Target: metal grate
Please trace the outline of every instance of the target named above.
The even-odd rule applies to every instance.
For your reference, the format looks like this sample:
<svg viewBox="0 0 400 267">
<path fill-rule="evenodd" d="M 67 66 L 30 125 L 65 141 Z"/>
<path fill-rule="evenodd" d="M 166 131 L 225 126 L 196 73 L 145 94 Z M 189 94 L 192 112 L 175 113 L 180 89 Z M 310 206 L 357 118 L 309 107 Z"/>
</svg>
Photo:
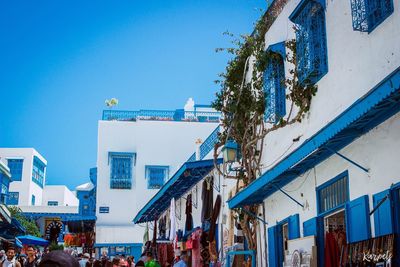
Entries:
<svg viewBox="0 0 400 267">
<path fill-rule="evenodd" d="M 43 188 L 44 180 L 44 174 L 45 166 L 38 158 L 34 157 L 33 166 L 32 177 L 32 181 L 38 185 L 42 188 Z"/>
<path fill-rule="evenodd" d="M 111 158 L 111 167 L 110 188 L 113 189 L 131 189 L 132 185 L 132 157 L 127 155 L 128 156 L 118 155 L 112 155 Z"/>
<path fill-rule="evenodd" d="M 333 209 L 345 203 L 348 199 L 348 176 L 346 175 L 331 184 L 318 190 L 319 212 L 322 213 Z"/>
<path fill-rule="evenodd" d="M 367 32 L 369 33 L 388 17 L 392 14 L 394 9 L 393 4 L 393 0 L 350 0 L 351 4 L 352 18 L 352 24 L 355 31 Z"/>
<path fill-rule="evenodd" d="M 168 176 L 169 168 L 168 166 L 146 166 L 146 177 L 148 181 L 148 189 L 158 189 L 162 187 Z"/>
<path fill-rule="evenodd" d="M 264 119 L 269 122 L 276 123 L 281 118 L 285 116 L 286 112 L 286 103 L 285 84 L 284 61 L 281 55 L 274 53 L 267 65 L 266 69 L 264 73 L 264 83 L 265 105 L 265 112 Z"/>
<path fill-rule="evenodd" d="M 218 122 L 221 115 L 220 112 L 194 111 L 174 110 L 144 110 L 134 111 L 112 110 L 104 110 L 103 113 L 102 119 L 112 121 L 114 120 L 119 121 L 133 121 L 140 120 L 163 121 L 185 121 L 208 122 Z"/>
<path fill-rule="evenodd" d="M 22 177 L 23 163 L 23 159 L 8 159 L 8 167 L 10 168 L 10 172 L 12 176 L 12 180 L 15 181 L 21 181 Z"/>
<path fill-rule="evenodd" d="M 324 10 L 320 3 L 313 1 L 309 1 L 299 12 L 293 22 L 297 25 L 296 30 L 296 55 L 298 75 L 299 82 L 302 84 L 315 84 L 321 77 L 327 73 L 327 52 L 326 39 L 325 16 Z"/>
<path fill-rule="evenodd" d="M 19 192 L 9 192 L 8 195 L 6 203 L 9 205 L 18 205 L 19 199 Z"/>
</svg>

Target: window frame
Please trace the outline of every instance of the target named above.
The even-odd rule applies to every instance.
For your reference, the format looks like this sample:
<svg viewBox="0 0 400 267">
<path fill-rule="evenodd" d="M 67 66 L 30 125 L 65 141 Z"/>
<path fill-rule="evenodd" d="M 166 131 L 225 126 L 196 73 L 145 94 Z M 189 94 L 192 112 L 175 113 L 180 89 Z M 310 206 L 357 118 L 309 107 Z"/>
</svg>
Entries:
<svg viewBox="0 0 400 267">
<path fill-rule="evenodd" d="M 296 59 L 297 63 L 296 68 L 300 74 L 298 78 L 300 84 L 304 85 L 315 84 L 324 76 L 328 73 L 328 55 L 327 42 L 326 19 L 325 11 L 326 5 L 325 0 L 302 0 L 288 18 L 296 25 L 296 51 L 297 49 Z M 310 17 L 310 14 L 315 14 L 320 11 L 322 16 L 322 23 L 315 24 L 318 20 L 317 17 Z M 319 29 L 319 32 L 315 33 L 311 32 L 311 29 Z M 303 21 L 299 18 L 303 16 L 308 18 Z M 316 9 L 313 13 L 306 9 Z M 309 41 L 306 44 L 301 42 L 305 40 Z M 305 51 L 303 54 L 298 51 Z M 308 5 L 315 5 L 311 7 Z M 317 46 L 320 49 L 316 49 Z"/>
<path fill-rule="evenodd" d="M 263 88 L 265 101 L 265 105 L 264 120 L 270 123 L 277 123 L 282 118 L 286 115 L 286 99 L 285 72 L 285 55 L 284 42 L 281 42 L 269 47 L 266 52 L 272 60 L 268 62 L 263 73 Z M 276 51 L 273 47 L 282 46 L 283 44 L 283 51 Z M 271 80 L 271 74 L 272 76 L 273 80 Z"/>
<path fill-rule="evenodd" d="M 7 166 L 8 166 L 10 170 L 11 176 L 12 181 L 22 181 L 23 171 L 24 159 L 16 158 L 7 158 Z M 18 167 L 17 171 L 19 172 L 16 172 L 15 164 L 17 161 L 20 165 L 20 170 Z"/>
<path fill-rule="evenodd" d="M 366 32 L 369 34 L 394 13 L 394 5 L 393 0 L 379 0 L 381 7 L 386 4 L 383 2 L 388 2 L 389 6 L 385 12 L 380 11 L 382 13 L 380 17 L 373 17 L 373 12 L 374 14 L 377 10 L 376 8 L 372 13 L 369 7 L 371 4 L 371 0 L 350 0 L 351 11 L 352 21 L 352 26 L 354 31 Z"/>
<path fill-rule="evenodd" d="M 158 189 L 162 187 L 168 179 L 169 177 L 169 166 L 165 165 L 146 165 L 145 168 L 145 177 L 147 181 L 147 189 Z M 151 182 L 151 178 L 149 177 L 151 169 L 160 169 L 164 170 L 164 176 L 162 185 L 159 185 L 159 187 L 151 187 L 150 180 Z"/>
<path fill-rule="evenodd" d="M 128 152 L 109 152 L 108 155 L 108 163 L 110 167 L 110 189 L 125 190 L 131 190 L 133 187 L 134 177 L 134 173 L 136 162 L 136 153 Z M 123 178 L 125 177 L 120 178 L 114 173 L 115 169 L 114 168 L 114 164 L 115 164 L 114 160 L 123 160 L 129 160 L 129 165 L 127 173 L 128 178 Z"/>
<path fill-rule="evenodd" d="M 46 164 L 40 160 L 37 156 L 34 156 L 33 160 L 32 169 L 32 181 L 40 187 L 42 188 L 44 187 L 45 179 Z"/>
<path fill-rule="evenodd" d="M 59 202 L 57 201 L 47 201 L 47 206 L 59 206 Z"/>
<path fill-rule="evenodd" d="M 322 184 L 316 188 L 316 196 L 317 208 L 318 216 L 324 216 L 333 212 L 340 209 L 344 209 L 347 202 L 351 201 L 350 200 L 349 174 L 348 170 L 346 170 L 335 177 Z M 345 195 L 345 200 L 343 203 L 323 211 L 321 211 L 320 194 L 320 192 L 324 189 L 325 189 L 334 184 L 340 180 L 345 178 L 346 176 L 347 178 L 346 183 L 345 183 L 347 191 Z"/>
<path fill-rule="evenodd" d="M 19 203 L 19 192 L 8 192 L 8 196 L 6 201 L 7 205 L 18 205 Z M 11 195 L 15 195 L 18 197 L 12 199 L 16 199 L 16 202 L 12 203 L 9 203 L 9 202 L 11 198 L 10 197 Z"/>
</svg>

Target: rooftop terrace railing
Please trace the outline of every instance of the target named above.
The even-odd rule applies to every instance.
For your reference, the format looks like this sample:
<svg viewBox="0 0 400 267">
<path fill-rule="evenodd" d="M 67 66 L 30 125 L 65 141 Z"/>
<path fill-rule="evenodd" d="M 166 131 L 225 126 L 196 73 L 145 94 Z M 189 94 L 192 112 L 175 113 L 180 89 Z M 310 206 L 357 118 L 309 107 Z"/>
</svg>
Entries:
<svg viewBox="0 0 400 267">
<path fill-rule="evenodd" d="M 214 145 L 218 142 L 218 134 L 220 131 L 220 126 L 218 126 L 207 138 L 200 146 L 200 160 L 204 159 L 204 157 L 208 154 L 214 149 Z M 193 153 L 189 158 L 187 161 L 189 162 L 196 161 L 196 153 Z"/>
<path fill-rule="evenodd" d="M 129 121 L 144 120 L 167 121 L 184 121 L 207 122 L 219 122 L 221 116 L 220 112 L 195 111 L 173 110 L 144 110 L 134 111 L 112 110 L 104 110 L 103 113 L 102 120 L 106 120 L 110 121 L 114 120 L 119 121 Z"/>
</svg>

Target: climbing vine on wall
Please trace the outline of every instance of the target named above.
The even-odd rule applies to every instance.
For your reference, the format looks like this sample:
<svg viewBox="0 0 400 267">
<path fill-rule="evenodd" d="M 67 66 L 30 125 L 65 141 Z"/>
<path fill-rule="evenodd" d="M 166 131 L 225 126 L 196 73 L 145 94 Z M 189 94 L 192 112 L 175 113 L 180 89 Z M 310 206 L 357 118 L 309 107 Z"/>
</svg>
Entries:
<svg viewBox="0 0 400 267">
<path fill-rule="evenodd" d="M 262 174 L 261 158 L 263 153 L 267 153 L 268 148 L 264 148 L 264 141 L 269 133 L 278 129 L 301 121 L 310 108 L 312 98 L 318 89 L 315 85 L 307 82 L 299 83 L 298 78 L 298 70 L 296 66 L 296 40 L 289 40 L 285 42 L 286 50 L 285 61 L 289 68 L 288 74 L 281 82 L 286 89 L 286 98 L 291 103 L 288 114 L 285 118 L 279 118 L 275 124 L 267 124 L 264 120 L 264 115 L 266 102 L 264 92 L 264 71 L 271 60 L 280 55 L 273 52 L 265 52 L 265 35 L 286 4 L 289 0 L 277 0 L 269 7 L 267 11 L 256 24 L 253 33 L 249 36 L 243 36 L 239 39 L 233 40 L 234 48 L 218 49 L 216 51 L 226 51 L 234 56 L 229 62 L 224 73 L 220 74 L 220 80 L 216 81 L 220 88 L 212 107 L 222 112 L 222 131 L 219 137 L 219 142 L 215 145 L 214 158 L 217 158 L 221 147 L 229 140 L 235 141 L 239 146 L 241 157 L 239 162 L 240 166 L 234 173 L 225 173 L 216 165 L 217 169 L 227 178 L 237 179 L 236 193 L 242 188 L 247 186 Z M 258 214 L 258 204 L 246 207 L 247 213 L 242 209 L 237 209 L 237 216 L 250 249 L 257 249 L 256 229 L 257 219 L 249 214 Z"/>
</svg>

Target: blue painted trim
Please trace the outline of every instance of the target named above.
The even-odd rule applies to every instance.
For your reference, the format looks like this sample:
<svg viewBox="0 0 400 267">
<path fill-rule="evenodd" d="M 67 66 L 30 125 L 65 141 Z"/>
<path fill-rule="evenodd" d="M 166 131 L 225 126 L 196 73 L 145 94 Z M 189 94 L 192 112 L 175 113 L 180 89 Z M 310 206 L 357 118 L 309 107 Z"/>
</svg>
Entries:
<svg viewBox="0 0 400 267">
<path fill-rule="evenodd" d="M 346 203 L 346 207 L 345 211 L 346 217 L 346 229 L 347 227 L 346 235 L 348 243 L 352 243 L 361 241 L 366 240 L 371 238 L 371 228 L 369 210 L 370 212 L 369 203 L 369 199 L 368 194 L 360 197 Z M 356 213 L 355 219 L 352 215 L 352 213 Z M 365 229 L 363 228 L 365 225 Z"/>
<path fill-rule="evenodd" d="M 273 44 L 268 47 L 266 51 L 269 52 L 273 52 L 278 54 L 282 56 L 284 62 L 285 62 L 286 56 L 286 50 L 285 41 L 281 41 L 283 42 L 280 42 Z"/>
<path fill-rule="evenodd" d="M 201 104 L 195 104 L 194 107 L 197 108 L 212 108 L 212 106 L 211 105 Z"/>
<path fill-rule="evenodd" d="M 184 163 L 179 169 L 142 209 L 138 213 L 133 220 L 134 223 L 140 223 L 153 220 L 168 208 L 172 198 L 178 199 L 179 198 L 188 191 L 213 169 L 214 165 L 214 159 L 209 160 L 204 160 Z M 218 159 L 216 164 L 221 164 L 224 160 Z M 196 173 L 192 175 L 192 171 Z"/>
<path fill-rule="evenodd" d="M 348 170 L 346 170 L 341 173 L 333 178 L 324 183 L 320 185 L 316 188 L 316 196 L 317 208 L 318 216 L 324 216 L 329 214 L 334 211 L 344 208 L 346 203 L 350 200 L 350 192 L 349 181 L 350 179 Z M 347 185 L 347 193 L 346 200 L 344 203 L 323 212 L 320 211 L 319 193 L 322 189 L 326 188 L 346 176 L 347 176 L 346 187 Z"/>
<path fill-rule="evenodd" d="M 326 1 L 324 0 L 302 0 L 297 6 L 294 10 L 289 17 L 289 18 L 293 23 L 294 21 L 302 10 L 306 4 L 307 4 L 311 1 L 317 3 L 318 3 L 322 6 L 325 11 L 326 7 Z"/>
<path fill-rule="evenodd" d="M 89 221 L 93 220 L 94 222 L 97 218 L 93 215 L 83 215 L 76 213 L 73 214 L 69 213 L 37 213 L 27 212 L 23 212 L 22 215 L 27 218 L 30 219 L 37 219 L 43 217 L 55 217 L 60 218 L 61 221 Z"/>
<path fill-rule="evenodd" d="M 326 146 L 327 149 L 336 154 L 340 157 L 344 159 L 357 167 L 364 171 L 368 173 L 369 171 L 370 170 L 364 167 L 347 157 L 337 151 L 330 148 Z"/>
<path fill-rule="evenodd" d="M 256 252 L 253 250 L 246 250 L 242 251 L 230 251 L 226 252 L 227 258 L 225 267 L 231 267 L 229 266 L 230 260 L 230 256 L 233 255 L 250 255 L 252 258 L 252 267 L 256 267 Z"/>
<path fill-rule="evenodd" d="M 400 94 L 400 68 L 398 68 L 388 76 L 365 95 L 360 98 L 347 109 L 301 145 L 273 167 L 228 201 L 228 205 L 230 209 L 236 208 L 239 206 L 256 203 L 260 203 L 275 191 L 270 189 L 270 184 L 276 180 L 282 179 L 282 184 L 286 184 L 332 155 L 329 151 L 323 150 L 323 146 L 330 142 L 336 141 L 334 149 L 340 149 L 351 143 L 354 139 L 360 136 L 398 112 L 400 108 L 396 99 Z"/>
<path fill-rule="evenodd" d="M 286 192 L 279 187 L 273 184 L 272 185 L 285 195 L 288 197 L 297 204 L 303 208 L 304 208 L 304 205 L 302 204 L 291 196 Z"/>
<path fill-rule="evenodd" d="M 110 247 L 112 246 L 119 247 L 117 246 L 122 247 L 133 247 L 131 246 L 135 247 L 138 246 L 142 247 L 144 245 L 141 243 L 96 243 L 95 242 L 94 247 Z"/>
</svg>

